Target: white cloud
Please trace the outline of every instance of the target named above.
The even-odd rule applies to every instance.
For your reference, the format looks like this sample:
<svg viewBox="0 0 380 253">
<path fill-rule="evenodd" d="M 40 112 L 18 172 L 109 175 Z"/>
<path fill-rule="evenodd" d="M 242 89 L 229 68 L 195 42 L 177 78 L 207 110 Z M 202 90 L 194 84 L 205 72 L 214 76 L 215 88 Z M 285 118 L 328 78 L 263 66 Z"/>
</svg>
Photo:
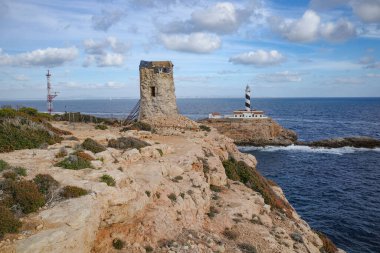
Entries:
<svg viewBox="0 0 380 253">
<path fill-rule="evenodd" d="M 355 77 L 339 77 L 334 80 L 335 83 L 340 84 L 349 84 L 354 85 L 359 84 L 363 82 L 364 81 L 359 78 Z"/>
<path fill-rule="evenodd" d="M 284 19 L 276 17 L 272 17 L 269 21 L 272 30 L 276 32 L 286 39 L 290 41 L 297 42 L 312 42 L 318 40 L 319 38 L 323 38 L 329 41 L 336 42 L 340 42 L 348 40 L 348 39 L 356 36 L 356 29 L 354 25 L 350 22 L 344 19 L 340 19 L 335 22 L 322 23 L 319 15 L 315 11 L 311 10 L 307 10 L 299 20 L 291 19 Z"/>
<path fill-rule="evenodd" d="M 282 72 L 273 73 L 267 74 L 262 74 L 257 76 L 258 79 L 263 80 L 269 82 L 277 83 L 290 82 L 301 82 L 302 80 L 302 79 L 301 75 L 297 73 L 293 73 L 288 71 L 284 71 Z"/>
<path fill-rule="evenodd" d="M 359 17 L 365 22 L 371 23 L 380 22 L 380 1 L 378 0 L 354 0 L 356 1 L 352 1 L 352 7 L 355 14 Z"/>
<path fill-rule="evenodd" d="M 365 75 L 367 76 L 365 77 L 374 78 L 380 78 L 380 74 L 376 73 L 369 73 Z"/>
<path fill-rule="evenodd" d="M 291 41 L 300 42 L 310 42 L 316 40 L 318 36 L 319 27 L 320 23 L 320 18 L 315 12 L 311 10 L 307 10 L 299 20 L 295 20 L 287 19 L 284 20 L 280 18 L 271 18 L 270 23 L 273 30 L 277 32 L 284 37 Z"/>
<path fill-rule="evenodd" d="M 30 80 L 30 78 L 23 74 L 18 74 L 20 75 L 16 75 L 12 78 L 14 78 L 14 80 L 19 81 L 26 81 Z"/>
<path fill-rule="evenodd" d="M 120 42 L 117 38 L 113 37 L 108 37 L 105 39 L 100 41 L 96 41 L 92 39 L 83 40 L 85 41 L 83 43 L 87 56 L 83 64 L 84 67 L 88 67 L 95 64 L 99 67 L 118 67 L 123 65 L 125 60 L 125 53 L 130 47 L 130 45 L 126 43 Z"/>
<path fill-rule="evenodd" d="M 341 19 L 336 22 L 337 23 L 329 22 L 321 25 L 320 29 L 320 33 L 322 37 L 329 41 L 338 42 L 345 41 L 348 39 L 356 36 L 356 30 L 353 24 L 347 20 Z"/>
<path fill-rule="evenodd" d="M 254 51 L 243 53 L 239 55 L 234 56 L 229 59 L 229 61 L 236 64 L 253 65 L 261 67 L 263 66 L 267 66 L 279 64 L 285 60 L 285 58 L 281 53 L 276 50 L 267 51 L 261 50 L 256 50 L 258 51 Z"/>
<path fill-rule="evenodd" d="M 217 35 L 205 33 L 192 33 L 188 35 L 186 34 L 161 34 L 160 38 L 162 42 L 166 48 L 171 50 L 188 52 L 197 53 L 210 53 L 221 47 L 221 39 Z"/>
<path fill-rule="evenodd" d="M 181 21 L 175 20 L 159 27 L 160 31 L 164 33 L 180 33 L 203 32 L 208 32 L 220 34 L 229 34 L 237 31 L 243 23 L 248 21 L 250 16 L 254 14 L 255 5 L 252 5 L 241 8 L 239 8 L 234 4 L 230 2 L 220 2 L 206 8 L 193 11 L 189 20 Z"/>
<path fill-rule="evenodd" d="M 92 25 L 95 30 L 102 31 L 108 31 L 109 28 L 120 21 L 125 14 L 123 11 L 117 10 L 110 11 L 108 10 L 103 10 L 102 9 L 101 14 L 92 16 Z"/>
<path fill-rule="evenodd" d="M 38 66 L 53 67 L 62 65 L 67 62 L 72 61 L 76 59 L 78 55 L 78 51 L 76 47 L 62 48 L 49 48 L 44 49 L 40 49 L 25 53 L 15 55 L 11 55 L 4 53 L 0 48 L 0 65 L 17 66 L 27 67 L 32 66 Z"/>
<path fill-rule="evenodd" d="M 123 83 L 120 83 L 112 81 L 109 81 L 105 83 L 87 83 L 87 84 L 75 82 L 60 82 L 59 85 L 61 87 L 71 89 L 95 89 L 100 88 L 113 89 L 117 89 L 126 87 L 127 85 Z"/>
</svg>

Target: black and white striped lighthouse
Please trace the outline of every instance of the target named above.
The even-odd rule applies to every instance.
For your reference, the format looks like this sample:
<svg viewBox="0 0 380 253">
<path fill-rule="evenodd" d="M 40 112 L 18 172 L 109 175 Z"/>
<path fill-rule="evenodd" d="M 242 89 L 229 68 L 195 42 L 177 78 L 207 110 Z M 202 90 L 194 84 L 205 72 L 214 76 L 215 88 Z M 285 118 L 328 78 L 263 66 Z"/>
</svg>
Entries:
<svg viewBox="0 0 380 253">
<path fill-rule="evenodd" d="M 251 110 L 250 99 L 250 93 L 251 91 L 249 85 L 246 86 L 245 95 L 245 107 L 246 111 L 250 111 Z"/>
</svg>

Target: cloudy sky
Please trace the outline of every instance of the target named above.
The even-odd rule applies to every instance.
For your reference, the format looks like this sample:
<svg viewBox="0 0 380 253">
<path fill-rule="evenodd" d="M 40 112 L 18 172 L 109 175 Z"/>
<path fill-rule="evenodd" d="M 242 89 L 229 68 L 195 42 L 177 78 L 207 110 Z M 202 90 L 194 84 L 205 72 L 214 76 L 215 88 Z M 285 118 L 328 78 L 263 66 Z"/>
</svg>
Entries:
<svg viewBox="0 0 380 253">
<path fill-rule="evenodd" d="M 139 78 L 138 67 L 140 60 L 170 60 L 175 64 L 174 72 L 177 97 L 240 97 L 246 84 L 250 84 L 255 97 L 380 96 L 380 0 L 237 0 L 233 1 L 193 0 L 82 0 L 71 1 L 63 0 L 0 0 L 0 99 L 44 99 L 46 95 L 46 70 L 51 69 L 54 89 L 60 92 L 59 98 L 137 98 L 139 94 Z"/>
</svg>

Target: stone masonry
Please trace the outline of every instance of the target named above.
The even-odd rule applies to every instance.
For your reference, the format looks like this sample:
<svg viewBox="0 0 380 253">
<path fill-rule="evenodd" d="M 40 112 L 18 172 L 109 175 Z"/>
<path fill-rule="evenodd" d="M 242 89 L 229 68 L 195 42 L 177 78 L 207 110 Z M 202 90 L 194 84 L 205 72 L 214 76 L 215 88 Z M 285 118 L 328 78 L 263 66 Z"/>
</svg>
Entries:
<svg viewBox="0 0 380 253">
<path fill-rule="evenodd" d="M 173 64 L 169 61 L 141 61 L 139 66 L 140 74 L 140 107 L 139 120 L 147 120 L 155 118 L 153 117 L 170 116 L 174 116 L 178 114 L 173 76 Z"/>
</svg>

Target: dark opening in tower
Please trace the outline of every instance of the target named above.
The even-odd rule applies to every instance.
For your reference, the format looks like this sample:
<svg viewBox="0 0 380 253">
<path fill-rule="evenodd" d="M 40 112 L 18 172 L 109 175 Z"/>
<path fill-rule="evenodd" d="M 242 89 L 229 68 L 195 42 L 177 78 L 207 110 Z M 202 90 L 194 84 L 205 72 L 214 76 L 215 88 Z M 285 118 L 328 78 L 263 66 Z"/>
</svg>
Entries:
<svg viewBox="0 0 380 253">
<path fill-rule="evenodd" d="M 153 86 L 149 88 L 151 88 L 151 95 L 152 97 L 156 97 L 156 88 L 157 87 Z"/>
</svg>

